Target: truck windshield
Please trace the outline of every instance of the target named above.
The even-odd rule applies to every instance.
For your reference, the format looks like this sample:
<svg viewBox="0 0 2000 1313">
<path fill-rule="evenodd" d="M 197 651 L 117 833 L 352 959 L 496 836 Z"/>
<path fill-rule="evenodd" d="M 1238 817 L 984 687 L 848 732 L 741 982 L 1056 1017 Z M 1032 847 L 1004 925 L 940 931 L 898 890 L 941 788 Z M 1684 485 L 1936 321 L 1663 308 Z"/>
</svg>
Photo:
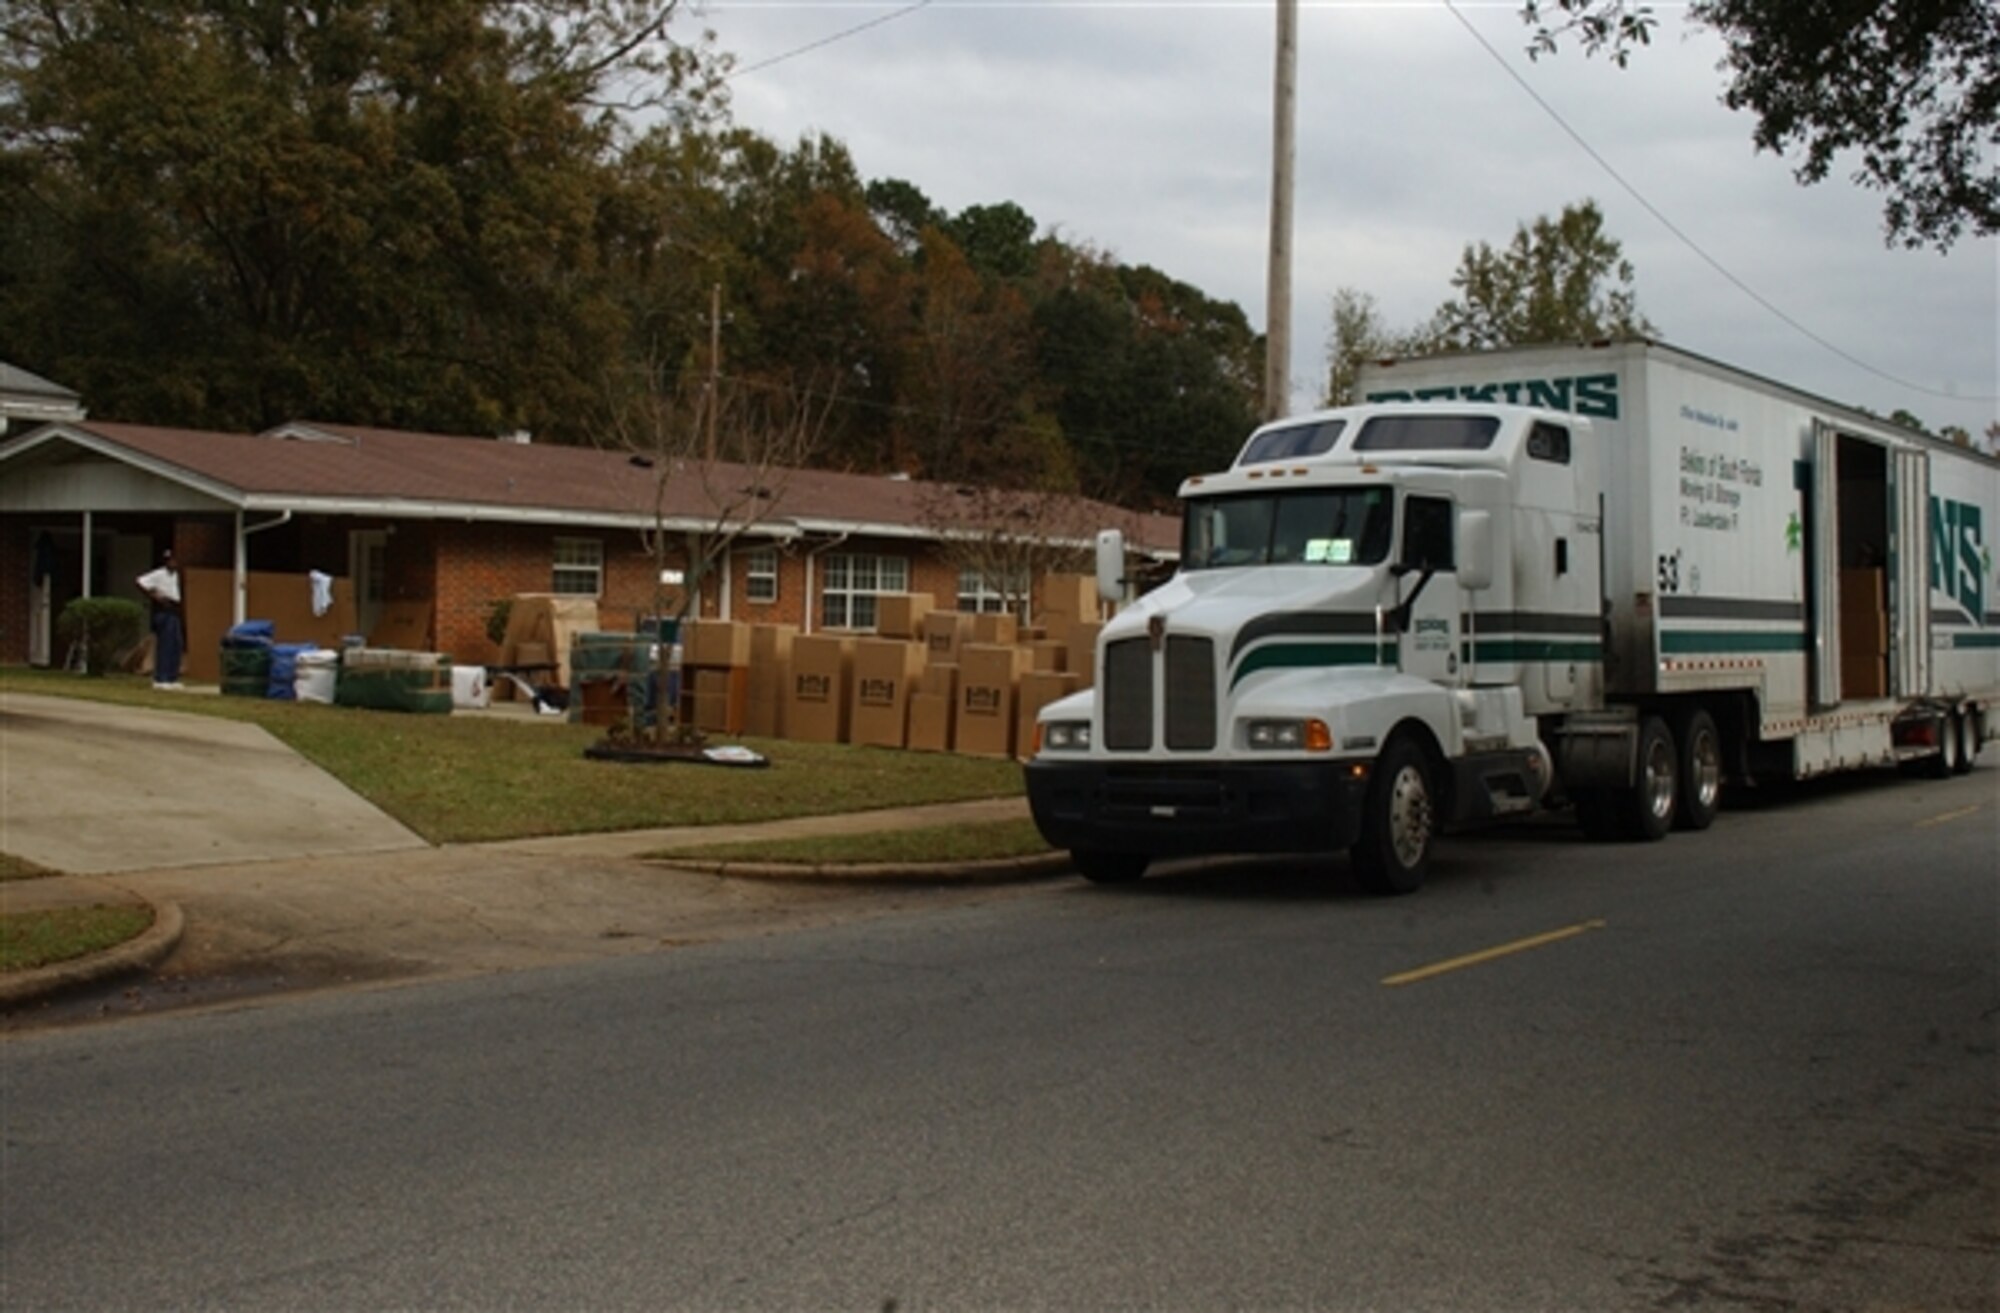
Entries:
<svg viewBox="0 0 2000 1313">
<path fill-rule="evenodd" d="M 1189 502 L 1184 518 L 1181 569 L 1192 570 L 1275 564 L 1367 565 L 1380 563 L 1387 555 L 1392 540 L 1393 500 L 1388 487 L 1305 489 L 1214 497 Z"/>
</svg>

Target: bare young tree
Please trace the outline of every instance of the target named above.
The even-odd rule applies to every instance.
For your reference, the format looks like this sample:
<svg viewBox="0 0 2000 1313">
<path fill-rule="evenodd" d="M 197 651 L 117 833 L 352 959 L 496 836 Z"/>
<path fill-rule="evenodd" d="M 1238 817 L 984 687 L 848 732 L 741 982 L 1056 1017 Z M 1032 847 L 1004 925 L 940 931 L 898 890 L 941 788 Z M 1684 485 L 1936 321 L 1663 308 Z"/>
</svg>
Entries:
<svg viewBox="0 0 2000 1313">
<path fill-rule="evenodd" d="M 640 539 L 653 568 L 653 614 L 684 625 L 709 579 L 718 574 L 735 544 L 771 517 L 796 473 L 808 466 L 820 448 L 835 398 L 832 392 L 803 384 L 783 384 L 723 377 L 712 368 L 705 378 L 691 378 L 654 364 L 645 371 L 644 385 L 622 396 L 610 407 L 605 440 L 649 476 L 639 486 L 647 499 Z M 678 707 L 661 706 L 652 726 L 654 738 L 684 741 L 691 737 L 678 722 Z M 644 740 L 643 725 L 633 724 L 633 737 Z"/>
</svg>

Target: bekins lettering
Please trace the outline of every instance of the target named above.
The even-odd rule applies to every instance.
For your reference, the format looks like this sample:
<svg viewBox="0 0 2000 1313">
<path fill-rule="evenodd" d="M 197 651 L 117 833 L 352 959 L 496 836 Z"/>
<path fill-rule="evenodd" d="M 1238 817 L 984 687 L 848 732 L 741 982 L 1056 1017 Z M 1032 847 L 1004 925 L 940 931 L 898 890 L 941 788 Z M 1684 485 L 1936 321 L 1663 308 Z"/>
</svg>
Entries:
<svg viewBox="0 0 2000 1313">
<path fill-rule="evenodd" d="M 1594 418 L 1617 419 L 1620 412 L 1619 377 L 1615 372 L 1588 375 L 1474 384 L 1443 385 L 1410 389 L 1387 389 L 1368 392 L 1364 399 L 1370 403 L 1405 401 L 1455 400 L 1535 406 Z"/>
<path fill-rule="evenodd" d="M 1985 623 L 1985 557 L 1981 509 L 1977 505 L 1930 497 L 1930 541 L 1929 580 L 1931 589 L 1949 596 L 1968 612 L 1975 625 Z"/>
</svg>

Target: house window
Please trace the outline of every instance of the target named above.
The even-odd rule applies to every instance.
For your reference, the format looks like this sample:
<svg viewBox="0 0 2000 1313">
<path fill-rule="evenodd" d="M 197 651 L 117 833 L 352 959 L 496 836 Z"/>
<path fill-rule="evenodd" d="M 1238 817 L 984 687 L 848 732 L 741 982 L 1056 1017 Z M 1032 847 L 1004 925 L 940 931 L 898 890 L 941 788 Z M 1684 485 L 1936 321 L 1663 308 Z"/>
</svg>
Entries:
<svg viewBox="0 0 2000 1313">
<path fill-rule="evenodd" d="M 776 548 L 755 548 L 746 553 L 746 599 L 753 603 L 772 603 L 778 599 L 779 558 Z"/>
<path fill-rule="evenodd" d="M 873 631 L 877 625 L 876 594 L 908 592 L 908 564 L 903 558 L 860 554 L 842 554 L 827 556 L 822 606 L 822 621 L 825 628 L 842 628 Z"/>
<path fill-rule="evenodd" d="M 554 563 L 552 592 L 562 595 L 597 596 L 601 594 L 603 575 L 603 542 L 597 539 L 557 537 L 554 541 Z"/>
<path fill-rule="evenodd" d="M 1025 623 L 1030 586 L 1029 571 L 1025 568 L 985 571 L 974 568 L 960 570 L 956 609 L 968 613 L 996 613 L 1010 610 Z"/>
</svg>

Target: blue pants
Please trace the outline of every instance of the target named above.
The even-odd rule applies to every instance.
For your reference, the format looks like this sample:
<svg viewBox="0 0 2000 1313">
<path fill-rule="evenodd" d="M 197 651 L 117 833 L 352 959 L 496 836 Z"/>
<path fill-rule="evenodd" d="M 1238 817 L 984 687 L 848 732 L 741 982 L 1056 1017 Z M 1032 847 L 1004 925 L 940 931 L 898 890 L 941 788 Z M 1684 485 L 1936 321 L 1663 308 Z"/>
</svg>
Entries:
<svg viewBox="0 0 2000 1313">
<path fill-rule="evenodd" d="M 153 679 L 156 684 L 178 683 L 180 679 L 184 642 L 182 618 L 176 613 L 161 610 L 152 615 L 152 628 L 155 638 L 154 671 Z"/>
</svg>

